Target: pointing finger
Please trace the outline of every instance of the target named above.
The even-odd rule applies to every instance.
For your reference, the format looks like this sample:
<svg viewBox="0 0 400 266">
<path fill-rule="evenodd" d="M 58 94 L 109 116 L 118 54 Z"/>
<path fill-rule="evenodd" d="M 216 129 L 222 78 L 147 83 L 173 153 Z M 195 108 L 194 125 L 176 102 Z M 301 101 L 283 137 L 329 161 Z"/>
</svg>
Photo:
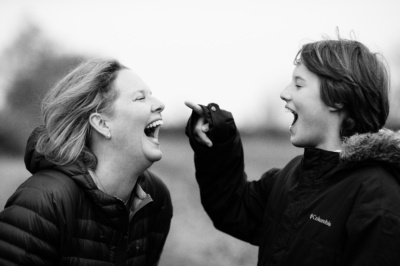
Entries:
<svg viewBox="0 0 400 266">
<path fill-rule="evenodd" d="M 200 107 L 201 106 L 190 101 L 186 101 L 184 102 L 186 106 L 193 110 L 193 111 L 199 115 L 202 115 L 203 113 L 203 109 Z"/>
</svg>

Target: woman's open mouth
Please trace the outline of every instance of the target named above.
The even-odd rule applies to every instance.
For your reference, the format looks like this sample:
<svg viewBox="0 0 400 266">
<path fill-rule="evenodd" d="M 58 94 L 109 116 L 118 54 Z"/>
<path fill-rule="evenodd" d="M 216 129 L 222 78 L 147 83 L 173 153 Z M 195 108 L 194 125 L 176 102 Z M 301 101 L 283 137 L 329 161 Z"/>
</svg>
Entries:
<svg viewBox="0 0 400 266">
<path fill-rule="evenodd" d="M 158 135 L 160 127 L 163 125 L 163 121 L 161 120 L 156 120 L 147 125 L 145 129 L 144 130 L 145 135 L 149 138 L 156 139 L 158 139 Z"/>
</svg>

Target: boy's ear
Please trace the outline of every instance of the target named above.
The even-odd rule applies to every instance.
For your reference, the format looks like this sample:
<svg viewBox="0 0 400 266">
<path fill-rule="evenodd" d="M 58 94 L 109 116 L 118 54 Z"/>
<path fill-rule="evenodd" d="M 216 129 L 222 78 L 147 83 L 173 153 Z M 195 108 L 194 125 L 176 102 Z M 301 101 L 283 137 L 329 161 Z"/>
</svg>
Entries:
<svg viewBox="0 0 400 266">
<path fill-rule="evenodd" d="M 89 117 L 89 122 L 93 129 L 101 135 L 108 139 L 109 137 L 110 139 L 110 130 L 107 125 L 105 121 L 99 113 L 92 113 Z"/>
<path fill-rule="evenodd" d="M 327 108 L 332 112 L 337 112 L 342 110 L 344 106 L 342 103 L 335 103 L 335 106 L 334 107 L 330 106 Z"/>
</svg>

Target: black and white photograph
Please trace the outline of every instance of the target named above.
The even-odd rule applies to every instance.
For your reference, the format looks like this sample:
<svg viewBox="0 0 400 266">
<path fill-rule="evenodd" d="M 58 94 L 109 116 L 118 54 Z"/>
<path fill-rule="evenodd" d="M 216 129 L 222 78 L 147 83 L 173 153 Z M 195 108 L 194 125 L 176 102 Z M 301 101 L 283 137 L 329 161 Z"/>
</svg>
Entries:
<svg viewBox="0 0 400 266">
<path fill-rule="evenodd" d="M 400 265 L 400 1 L 394 0 L 297 0 L 80 0 L 0 0 L 0 266 L 78 265 L 83 266 L 274 266 L 341 266 Z"/>
</svg>

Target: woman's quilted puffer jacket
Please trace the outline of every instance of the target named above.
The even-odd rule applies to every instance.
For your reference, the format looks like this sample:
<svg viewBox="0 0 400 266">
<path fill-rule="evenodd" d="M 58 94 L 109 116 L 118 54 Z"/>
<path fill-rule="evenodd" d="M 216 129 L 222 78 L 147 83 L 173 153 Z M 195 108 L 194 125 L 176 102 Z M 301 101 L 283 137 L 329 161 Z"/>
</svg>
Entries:
<svg viewBox="0 0 400 266">
<path fill-rule="evenodd" d="M 148 170 L 139 179 L 131 197 L 131 203 L 135 197 L 140 197 L 140 204 L 135 208 L 130 204 L 125 205 L 121 200 L 106 194 L 97 188 L 81 159 L 69 166 L 56 166 L 50 163 L 33 149 L 35 134 L 29 139 L 25 159 L 26 167 L 33 175 L 24 182 L 9 199 L 4 209 L 0 214 L 0 265 L 94 265 L 98 266 L 113 265 L 157 265 L 169 231 L 172 214 L 172 206 L 169 191 L 162 181 Z M 143 195 L 136 195 L 137 191 L 144 191 Z"/>
</svg>

